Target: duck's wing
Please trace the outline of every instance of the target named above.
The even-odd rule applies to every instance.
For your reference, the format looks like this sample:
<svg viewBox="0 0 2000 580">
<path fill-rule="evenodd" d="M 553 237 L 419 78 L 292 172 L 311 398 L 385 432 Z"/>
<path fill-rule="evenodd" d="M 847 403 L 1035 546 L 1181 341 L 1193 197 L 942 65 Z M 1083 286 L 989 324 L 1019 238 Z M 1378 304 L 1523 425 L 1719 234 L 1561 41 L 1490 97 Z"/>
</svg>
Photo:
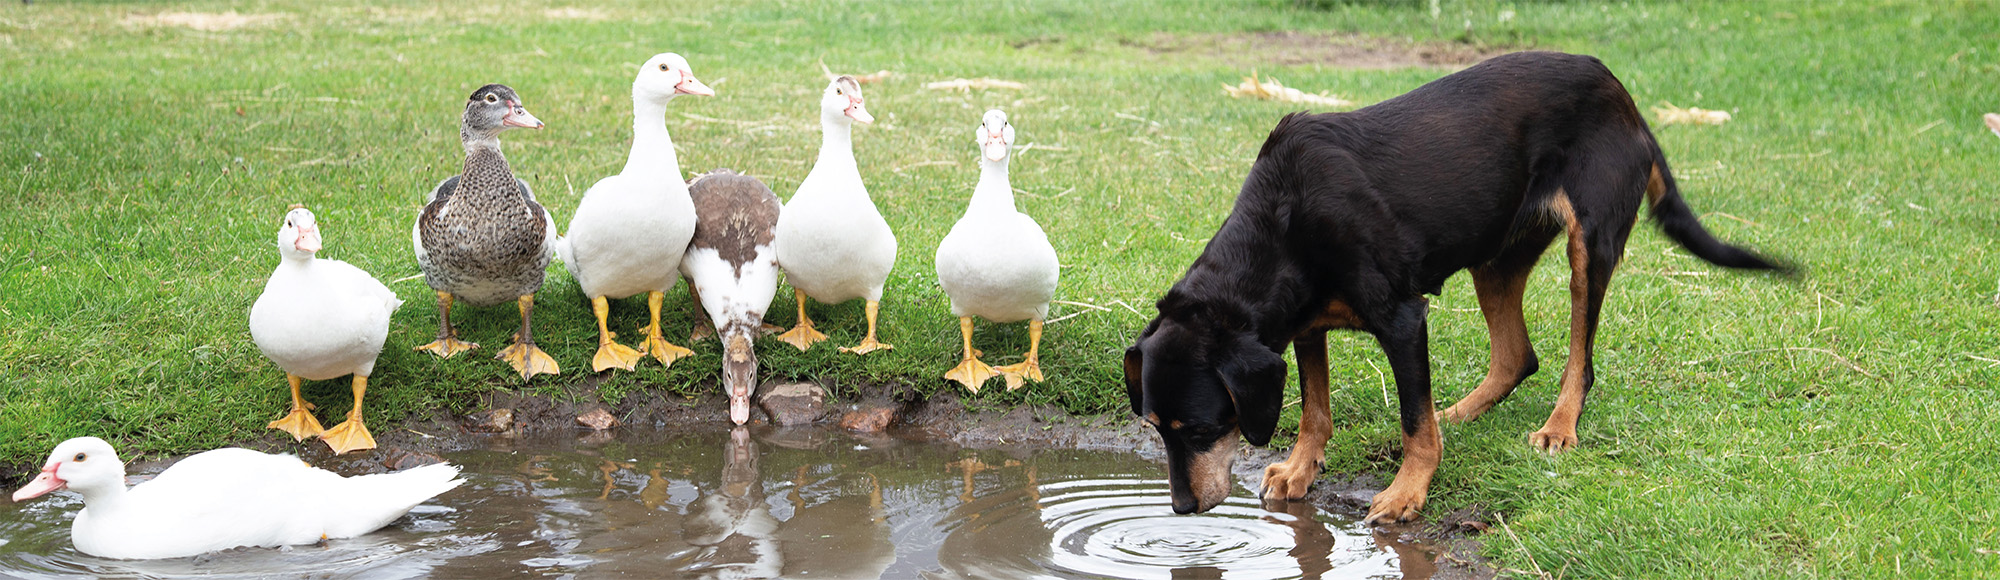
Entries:
<svg viewBox="0 0 2000 580">
<path fill-rule="evenodd" d="M 559 252 L 565 244 L 563 240 L 558 233 L 558 227 L 551 213 L 536 200 L 531 188 L 526 181 L 516 178 L 521 193 L 526 199 L 530 207 L 541 216 L 544 228 L 544 239 L 542 247 L 544 253 L 552 257 L 558 257 Z M 569 263 L 567 259 L 563 257 L 565 264 Z"/>
<path fill-rule="evenodd" d="M 426 205 L 438 202 L 438 201 L 448 199 L 455 190 L 459 180 L 459 176 L 452 176 L 444 180 L 429 193 L 426 201 Z"/>
</svg>

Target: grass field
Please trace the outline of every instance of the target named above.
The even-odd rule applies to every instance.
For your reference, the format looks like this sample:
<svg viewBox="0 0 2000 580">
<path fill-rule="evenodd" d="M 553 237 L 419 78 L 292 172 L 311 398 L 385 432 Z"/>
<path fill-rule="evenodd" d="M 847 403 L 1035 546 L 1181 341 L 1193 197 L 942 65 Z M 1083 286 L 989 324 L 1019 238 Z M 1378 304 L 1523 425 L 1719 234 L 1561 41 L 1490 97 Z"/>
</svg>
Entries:
<svg viewBox="0 0 2000 580">
<path fill-rule="evenodd" d="M 492 356 L 518 321 L 511 307 L 457 310 L 464 338 L 487 345 L 471 357 L 442 361 L 410 351 L 436 331 L 435 308 L 410 253 L 408 229 L 427 189 L 460 168 L 456 124 L 465 96 L 484 82 L 510 83 L 549 128 L 503 136 L 510 162 L 563 224 L 586 187 L 622 166 L 630 132 L 629 85 L 636 65 L 658 51 L 682 52 L 719 97 L 675 100 L 668 119 L 686 171 L 728 166 L 761 178 L 787 198 L 807 172 L 819 142 L 813 99 L 824 85 L 820 63 L 842 73 L 896 72 L 864 90 L 878 123 L 855 131 L 862 172 L 903 247 L 884 302 L 883 339 L 898 348 L 864 358 L 761 342 L 766 375 L 937 388 L 957 355 L 956 327 L 932 272 L 931 252 L 961 211 L 977 176 L 971 130 L 986 107 L 1007 108 L 1025 145 L 1012 168 L 1020 206 L 1046 226 L 1065 265 L 1059 299 L 1102 307 L 1057 306 L 1044 346 L 1050 381 L 1018 392 L 982 392 L 974 405 L 1053 404 L 1078 412 L 1125 413 L 1117 357 L 1225 214 L 1266 130 L 1294 105 L 1229 99 L 1218 89 L 1256 71 L 1309 91 L 1327 90 L 1366 105 L 1449 73 L 1450 67 L 1349 68 L 1327 60 L 1328 39 L 1364 35 L 1445 55 L 1528 47 L 1597 54 L 1621 77 L 1643 109 L 1664 102 L 1733 112 L 1728 125 L 1654 127 L 1691 203 L 1719 237 L 1799 261 L 1810 273 L 1800 282 L 1726 273 L 1696 261 L 1645 226 L 1635 232 L 1604 312 L 1597 376 L 1579 450 L 1553 458 L 1529 450 L 1524 438 L 1549 412 L 1566 340 L 1566 268 L 1546 259 L 1529 285 L 1529 327 L 1546 370 L 1479 422 L 1445 428 L 1446 452 L 1428 512 L 1478 505 L 1503 515 L 1511 533 L 1488 534 L 1486 552 L 1518 575 L 1581 578 L 1980 576 L 2000 573 L 2000 405 L 1993 396 L 2000 373 L 2000 284 L 1993 237 L 2000 208 L 1992 170 L 2000 145 L 1977 117 L 2000 106 L 2000 10 L 1988 2 L 1606 3 L 1461 1 L 1239 2 L 926 1 L 525 4 L 281 2 L 0 5 L 0 423 L 0 465 L 25 467 L 67 436 L 104 435 L 133 456 L 284 436 L 262 426 L 284 408 L 283 374 L 250 343 L 246 313 L 278 259 L 271 243 L 286 205 L 305 202 L 320 215 L 328 257 L 350 261 L 388 282 L 405 298 L 372 384 L 368 414 L 379 433 L 400 417 L 474 408 L 481 392 L 510 388 L 613 402 L 642 389 L 693 392 L 714 379 L 720 362 L 713 342 L 667 371 L 651 363 L 585 388 L 595 331 L 573 282 L 554 266 L 536 314 L 537 337 L 567 371 L 523 386 Z M 1328 471 L 1393 473 L 1398 440 L 1380 354 L 1369 337 L 1333 338 L 1335 426 Z M 1461 397 L 1485 374 L 1486 334 L 1468 283 L 1461 275 L 1432 303 L 1432 362 L 1441 405 Z M 859 302 L 813 308 L 835 346 L 859 340 Z M 978 344 L 995 364 L 1019 360 L 1024 329 L 981 324 Z M 934 92 L 921 85 L 964 76 L 1025 82 L 1023 91 Z M 328 420 L 347 410 L 344 380 L 309 388 Z M 613 309 L 628 342 L 645 309 L 631 300 Z M 188 22 L 163 13 L 234 11 L 239 19 Z M 674 294 L 669 324 L 687 329 L 695 309 Z M 792 323 L 790 292 L 781 292 L 771 318 Z"/>
</svg>

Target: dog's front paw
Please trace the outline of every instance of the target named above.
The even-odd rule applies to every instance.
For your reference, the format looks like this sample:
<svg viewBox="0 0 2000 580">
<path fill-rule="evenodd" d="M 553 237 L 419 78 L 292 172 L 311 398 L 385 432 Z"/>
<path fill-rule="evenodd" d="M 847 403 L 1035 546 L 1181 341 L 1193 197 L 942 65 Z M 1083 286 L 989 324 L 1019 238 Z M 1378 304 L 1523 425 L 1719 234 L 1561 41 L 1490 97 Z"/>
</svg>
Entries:
<svg viewBox="0 0 2000 580">
<path fill-rule="evenodd" d="M 1374 496 L 1368 514 L 1364 520 L 1364 524 L 1371 524 L 1379 522 L 1391 523 L 1411 521 L 1417 518 L 1427 499 L 1427 489 L 1406 489 L 1392 483 L 1390 487 Z"/>
<path fill-rule="evenodd" d="M 1266 500 L 1297 500 L 1303 498 L 1320 473 L 1321 466 L 1316 462 L 1294 462 L 1290 460 L 1269 465 L 1264 473 L 1262 498 Z"/>
<path fill-rule="evenodd" d="M 1552 454 L 1564 452 L 1575 448 L 1579 442 L 1575 430 L 1556 430 L 1544 427 L 1544 429 L 1529 434 L 1529 442 L 1532 447 Z"/>
</svg>

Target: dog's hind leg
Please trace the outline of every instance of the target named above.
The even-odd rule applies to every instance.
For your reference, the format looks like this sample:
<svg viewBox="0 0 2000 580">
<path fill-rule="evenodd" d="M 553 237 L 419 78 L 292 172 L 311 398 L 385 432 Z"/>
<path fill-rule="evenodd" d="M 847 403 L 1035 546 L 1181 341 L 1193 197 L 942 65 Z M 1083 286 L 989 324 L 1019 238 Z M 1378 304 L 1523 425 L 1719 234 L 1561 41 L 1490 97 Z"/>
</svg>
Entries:
<svg viewBox="0 0 2000 580">
<path fill-rule="evenodd" d="M 1519 384 L 1538 370 L 1538 361 L 1528 337 L 1522 310 L 1523 296 L 1527 280 L 1540 256 L 1554 235 L 1552 231 L 1546 234 L 1536 234 L 1518 241 L 1489 263 L 1470 270 L 1478 300 L 1489 331 L 1490 347 L 1489 371 L 1483 381 L 1472 391 L 1438 415 L 1440 421 L 1459 423 L 1473 420 L 1507 397 Z"/>
<path fill-rule="evenodd" d="M 1262 498 L 1266 500 L 1294 500 L 1303 498 L 1312 483 L 1318 478 L 1324 463 L 1325 447 L 1331 433 L 1329 371 L 1325 330 L 1309 330 L 1294 339 L 1294 350 L 1299 368 L 1302 408 L 1298 438 L 1287 460 L 1268 466 L 1264 473 Z"/>
<path fill-rule="evenodd" d="M 1569 357 L 1561 378 L 1560 391 L 1552 412 L 1542 428 L 1528 435 L 1530 446 L 1552 453 L 1567 451 L 1578 444 L 1577 423 L 1584 409 L 1586 396 L 1594 383 L 1593 348 L 1602 305 L 1613 272 L 1622 255 L 1623 247 L 1638 206 L 1637 195 L 1627 199 L 1590 191 L 1559 192 L 1552 203 L 1552 209 L 1565 220 L 1567 235 L 1566 251 L 1571 269 L 1571 313 Z M 1588 203 L 1583 212 L 1574 206 Z"/>
<path fill-rule="evenodd" d="M 1392 522 L 1408 521 L 1416 518 L 1427 499 L 1429 484 L 1441 460 L 1442 441 L 1432 400 L 1426 320 L 1427 301 L 1417 298 L 1395 306 L 1383 317 L 1363 313 L 1383 349 L 1396 381 L 1403 441 L 1402 464 L 1395 478 L 1386 489 L 1374 496 L 1365 522 L 1387 521 Z"/>
</svg>

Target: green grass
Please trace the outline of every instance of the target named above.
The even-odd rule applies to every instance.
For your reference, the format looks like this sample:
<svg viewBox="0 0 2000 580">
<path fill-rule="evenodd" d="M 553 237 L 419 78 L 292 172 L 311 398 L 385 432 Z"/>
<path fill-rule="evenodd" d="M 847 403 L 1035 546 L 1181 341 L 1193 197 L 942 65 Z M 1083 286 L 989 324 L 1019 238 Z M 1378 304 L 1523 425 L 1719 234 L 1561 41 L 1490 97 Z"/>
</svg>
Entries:
<svg viewBox="0 0 2000 580">
<path fill-rule="evenodd" d="M 27 466 L 63 437 L 110 437 L 130 454 L 173 452 L 283 436 L 262 427 L 284 407 L 283 375 L 251 343 L 244 318 L 277 257 L 270 245 L 285 206 L 305 202 L 321 216 L 328 257 L 350 261 L 388 281 L 416 274 L 406 234 L 426 190 L 460 166 L 455 127 L 464 95 L 487 81 L 512 84 L 549 129 L 504 135 L 509 160 L 564 224 L 584 188 L 621 167 L 630 131 L 628 89 L 634 67 L 656 51 L 680 51 L 720 96 L 675 101 L 668 118 L 686 171 L 728 166 L 758 176 L 787 198 L 807 171 L 819 142 L 812 99 L 824 84 L 818 62 L 844 72 L 896 71 L 897 78 L 865 89 L 878 123 L 855 132 L 864 177 L 903 245 L 884 305 L 883 338 L 898 348 L 863 358 L 760 342 L 766 375 L 946 388 L 938 376 L 956 360 L 956 328 L 932 274 L 931 252 L 963 208 L 977 174 L 970 132 L 985 107 L 1006 107 L 1028 149 L 1013 165 L 1020 206 L 1045 224 L 1066 266 L 1058 299 L 1108 306 L 1050 326 L 1043 355 L 1050 381 L 1012 394 L 989 389 L 978 404 L 1050 403 L 1078 412 L 1125 413 L 1117 363 L 1120 351 L 1223 218 L 1265 132 L 1291 105 L 1227 99 L 1216 88 L 1257 70 L 1295 86 L 1374 103 L 1449 72 L 1435 67 L 1370 70 L 1270 62 L 1267 51 L 1205 40 L 1266 32 L 1356 33 L 1429 42 L 1506 44 L 1598 54 L 1621 77 L 1643 109 L 1663 101 L 1734 112 L 1723 127 L 1655 127 L 1691 203 L 1721 238 L 1799 260 L 1811 273 L 1799 284 L 1730 274 L 1699 263 L 1646 227 L 1635 232 L 1605 310 L 1597 376 L 1579 450 L 1551 459 L 1524 445 L 1550 409 L 1566 342 L 1566 275 L 1558 257 L 1544 261 L 1529 286 L 1530 331 L 1546 370 L 1476 423 L 1451 427 L 1428 513 L 1475 505 L 1503 513 L 1525 550 L 1499 534 L 1485 548 L 1503 567 L 1570 577 L 1863 577 L 1992 575 L 2000 571 L 2000 445 L 1997 440 L 1994 233 L 2000 209 L 1990 170 L 2000 145 L 1977 121 L 2000 89 L 2000 12 L 1985 2 L 1645 3 L 1443 1 L 1434 19 L 1426 2 L 1097 2 L 1002 0 L 975 11 L 955 2 L 625 3 L 551 14 L 542 6 L 290 2 L 0 5 L 0 346 L 0 465 Z M 391 284 L 405 298 L 370 390 L 372 422 L 476 407 L 481 393 L 514 388 L 614 401 L 643 389 L 693 393 L 718 372 L 713 342 L 667 371 L 654 364 L 586 386 L 594 329 L 572 281 L 554 267 L 537 311 L 538 338 L 568 372 L 521 386 L 492 355 L 518 321 L 510 307 L 458 310 L 463 336 L 486 346 L 469 357 L 441 362 L 409 351 L 435 332 L 435 307 L 420 280 Z M 1333 338 L 1335 426 L 1329 471 L 1392 473 L 1398 438 L 1372 338 L 1346 333 Z M 1484 376 L 1486 333 L 1462 276 L 1433 302 L 1432 353 L 1439 401 L 1454 401 Z M 134 21 L 167 10 L 222 12 L 283 15 L 259 26 L 211 32 Z M 813 307 L 836 346 L 859 340 L 860 303 Z M 989 362 L 1013 362 L 1027 344 L 1020 325 L 979 327 Z M 932 92 L 922 82 L 991 76 L 1028 83 L 1027 91 Z M 311 386 L 324 418 L 346 411 L 344 380 Z M 644 307 L 630 300 L 613 309 L 629 340 Z M 686 329 L 694 310 L 676 293 L 668 323 Z M 772 319 L 791 323 L 789 293 L 781 291 Z"/>
</svg>

